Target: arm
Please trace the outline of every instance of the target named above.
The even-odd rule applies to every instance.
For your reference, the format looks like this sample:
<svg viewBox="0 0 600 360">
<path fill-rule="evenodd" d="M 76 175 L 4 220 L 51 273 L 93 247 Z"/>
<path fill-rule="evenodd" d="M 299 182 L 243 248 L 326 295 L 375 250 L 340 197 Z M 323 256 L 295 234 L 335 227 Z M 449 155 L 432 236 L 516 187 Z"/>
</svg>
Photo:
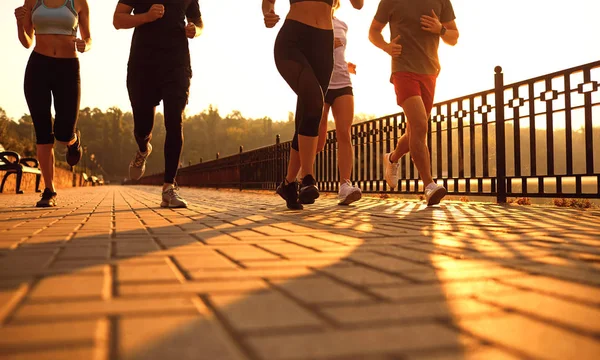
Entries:
<svg viewBox="0 0 600 360">
<path fill-rule="evenodd" d="M 350 0 L 350 1 L 352 5 L 355 9 L 362 9 L 362 8 L 364 4 L 364 0 Z"/>
<path fill-rule="evenodd" d="M 421 18 L 421 25 L 423 30 L 431 33 L 437 35 L 441 36 L 442 40 L 447 44 L 452 46 L 456 45 L 459 37 L 459 33 L 456 24 L 454 20 L 442 23 L 438 17 L 432 9 L 432 16 L 423 15 Z M 441 35 L 442 29 L 443 27 L 446 28 L 444 35 Z"/>
<path fill-rule="evenodd" d="M 275 0 L 262 0 L 262 9 L 263 15 L 265 15 L 271 12 L 275 12 L 274 11 Z"/>
<path fill-rule="evenodd" d="M 194 0 L 196 1 L 192 1 L 186 11 L 186 16 L 188 23 L 186 26 L 186 36 L 191 39 L 192 39 L 201 35 L 203 28 L 203 23 L 199 6 L 198 0 Z"/>
<path fill-rule="evenodd" d="M 33 25 L 31 19 L 31 15 L 32 5 L 30 0 L 25 0 L 24 5 L 16 9 L 14 13 L 16 18 L 18 35 L 19 40 L 24 47 L 28 49 L 30 48 L 33 42 L 34 32 Z"/>
<path fill-rule="evenodd" d="M 459 36 L 459 32 L 457 28 L 456 24 L 454 20 L 451 20 L 453 21 L 443 23 L 442 25 L 447 29 L 445 34 L 441 37 L 444 42 L 445 43 L 452 46 L 456 45 L 458 41 Z"/>
<path fill-rule="evenodd" d="M 275 14 L 274 10 L 275 0 L 263 0 L 262 3 L 262 10 L 264 17 L 264 21 L 265 25 L 267 28 L 271 28 L 275 26 L 280 19 L 280 17 L 279 16 Z"/>
<path fill-rule="evenodd" d="M 78 51 L 83 53 L 89 51 L 92 45 L 92 41 L 90 32 L 89 13 L 89 8 L 87 0 L 81 0 L 81 8 L 79 12 L 79 27 L 81 39 L 75 39 L 76 46 Z"/>
<path fill-rule="evenodd" d="M 380 22 L 374 19 L 369 30 L 369 40 L 377 47 L 383 50 L 391 56 L 400 56 L 402 51 L 402 45 L 398 44 L 398 41 L 401 39 L 399 34 L 391 43 L 387 43 L 384 39 L 382 32 L 386 24 Z"/>
<path fill-rule="evenodd" d="M 152 22 L 162 17 L 164 13 L 164 6 L 160 5 L 154 4 L 147 13 L 132 15 L 133 7 L 122 3 L 118 3 L 113 18 L 113 24 L 116 29 L 128 29 L 137 27 L 147 23 Z"/>
</svg>

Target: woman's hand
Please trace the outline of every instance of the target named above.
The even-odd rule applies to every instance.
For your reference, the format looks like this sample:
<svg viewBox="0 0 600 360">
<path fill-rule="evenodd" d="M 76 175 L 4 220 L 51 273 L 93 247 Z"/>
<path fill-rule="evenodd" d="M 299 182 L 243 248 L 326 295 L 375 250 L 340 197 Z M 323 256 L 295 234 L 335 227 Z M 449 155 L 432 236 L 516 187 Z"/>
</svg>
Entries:
<svg viewBox="0 0 600 360">
<path fill-rule="evenodd" d="M 271 10 L 271 11 L 265 14 L 264 17 L 265 26 L 268 28 L 272 28 L 279 22 L 280 18 L 279 16 L 275 14 L 274 10 Z"/>
<path fill-rule="evenodd" d="M 350 74 L 352 74 L 356 75 L 356 64 L 349 62 L 348 63 L 348 70 Z"/>
<path fill-rule="evenodd" d="M 84 40 L 77 38 L 73 40 L 75 44 L 75 47 L 78 52 L 83 53 L 88 50 L 87 47 L 87 42 Z"/>
<path fill-rule="evenodd" d="M 18 25 L 22 25 L 25 19 L 28 14 L 28 9 L 23 6 L 16 8 L 14 12 L 17 22 Z"/>
</svg>

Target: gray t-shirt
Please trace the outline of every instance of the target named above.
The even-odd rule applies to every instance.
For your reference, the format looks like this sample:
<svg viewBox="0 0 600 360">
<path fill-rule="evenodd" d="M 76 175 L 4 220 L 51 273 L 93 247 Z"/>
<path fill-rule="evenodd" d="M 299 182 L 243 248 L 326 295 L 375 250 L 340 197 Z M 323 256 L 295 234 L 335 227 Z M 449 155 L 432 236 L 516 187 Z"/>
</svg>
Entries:
<svg viewBox="0 0 600 360">
<path fill-rule="evenodd" d="M 442 23 L 448 22 L 455 19 L 454 11 L 450 0 L 381 0 L 375 16 L 375 20 L 384 24 L 389 23 L 391 35 L 390 41 L 398 35 L 401 35 L 402 54 L 398 57 L 392 57 L 392 72 L 410 72 L 420 74 L 437 75 L 440 70 L 438 51 L 440 36 L 421 29 L 420 19 L 422 15 L 432 16 L 432 8 Z"/>
</svg>

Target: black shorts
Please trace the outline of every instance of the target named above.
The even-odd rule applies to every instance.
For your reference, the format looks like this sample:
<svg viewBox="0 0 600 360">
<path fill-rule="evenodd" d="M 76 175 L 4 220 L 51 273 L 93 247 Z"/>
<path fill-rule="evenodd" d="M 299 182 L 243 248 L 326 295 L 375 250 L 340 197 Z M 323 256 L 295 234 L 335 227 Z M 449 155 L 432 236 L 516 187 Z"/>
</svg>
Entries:
<svg viewBox="0 0 600 360">
<path fill-rule="evenodd" d="M 336 98 L 341 97 L 339 96 L 349 95 L 353 96 L 353 90 L 352 86 L 347 86 L 347 87 L 336 89 L 329 89 L 326 94 L 325 97 L 324 101 L 326 104 L 333 105 L 334 102 Z"/>
<path fill-rule="evenodd" d="M 192 75 L 191 68 L 187 65 L 168 68 L 153 69 L 148 67 L 130 64 L 129 63 L 127 77 L 127 87 L 131 103 L 133 107 L 141 106 L 150 107 L 158 106 L 160 101 L 172 103 L 180 103 L 184 107 L 188 103 L 190 84 Z"/>
</svg>

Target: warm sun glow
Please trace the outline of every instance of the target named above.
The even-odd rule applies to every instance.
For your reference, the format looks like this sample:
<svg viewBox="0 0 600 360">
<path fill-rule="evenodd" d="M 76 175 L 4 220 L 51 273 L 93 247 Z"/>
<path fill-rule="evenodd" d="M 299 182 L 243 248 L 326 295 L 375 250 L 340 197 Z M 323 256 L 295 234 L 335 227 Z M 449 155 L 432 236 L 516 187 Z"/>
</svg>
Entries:
<svg viewBox="0 0 600 360">
<path fill-rule="evenodd" d="M 600 9 L 600 4 L 596 0 L 552 1 L 533 0 L 529 1 L 507 0 L 500 5 L 490 0 L 473 1 L 453 0 L 458 25 L 461 35 L 457 47 L 440 46 L 442 69 L 438 82 L 436 101 L 453 98 L 493 87 L 493 67 L 499 65 L 503 66 L 507 83 L 598 60 L 600 56 L 600 48 L 591 44 L 588 34 L 597 33 L 594 16 Z M 192 62 L 194 75 L 187 115 L 199 113 L 211 104 L 219 108 L 223 115 L 238 109 L 247 117 L 269 116 L 275 120 L 287 120 L 289 111 L 295 111 L 295 96 L 277 72 L 273 61 L 273 43 L 280 25 L 273 29 L 266 29 L 263 24 L 259 1 L 237 0 L 201 0 L 200 4 L 205 26 L 204 34 L 191 42 Z M 94 44 L 92 51 L 81 56 L 82 76 L 82 107 L 106 109 L 114 105 L 129 112 L 130 106 L 124 79 L 132 31 L 117 31 L 112 26 L 112 16 L 116 1 L 89 1 L 91 10 L 91 27 Z M 388 56 L 368 42 L 367 32 L 379 1 L 366 0 L 363 10 L 356 11 L 344 0 L 337 15 L 349 25 L 347 59 L 357 64 L 357 75 L 353 77 L 356 106 L 356 112 L 379 116 L 399 111 L 389 79 L 390 63 Z M 17 118 L 28 111 L 22 90 L 24 69 L 30 52 L 19 45 L 13 11 L 23 0 L 11 0 L 0 3 L 0 22 L 1 72 L 0 105 L 10 117 Z M 284 17 L 289 7 L 289 1 L 279 0 L 276 4 L 277 12 Z"/>
</svg>

